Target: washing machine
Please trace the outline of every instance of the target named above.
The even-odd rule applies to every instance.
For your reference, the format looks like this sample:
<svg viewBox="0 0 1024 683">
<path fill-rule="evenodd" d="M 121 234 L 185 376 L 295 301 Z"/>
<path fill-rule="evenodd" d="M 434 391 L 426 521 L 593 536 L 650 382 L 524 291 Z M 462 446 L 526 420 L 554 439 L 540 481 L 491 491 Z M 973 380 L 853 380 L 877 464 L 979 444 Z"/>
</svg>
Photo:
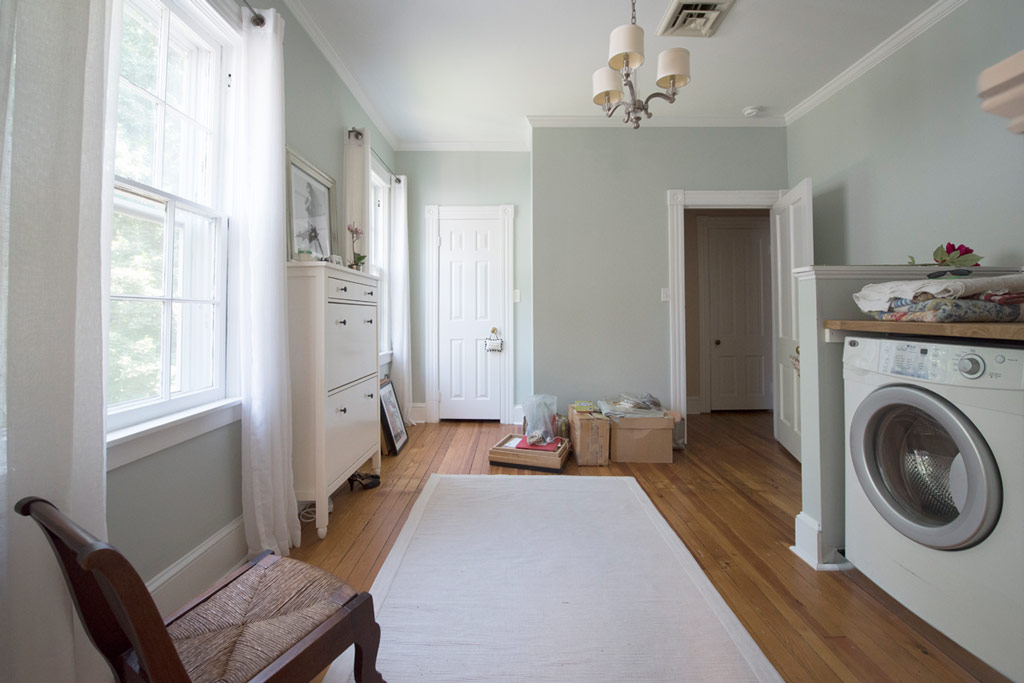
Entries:
<svg viewBox="0 0 1024 683">
<path fill-rule="evenodd" d="M 1003 674 L 1017 681 L 1024 681 L 1024 348 L 944 343 L 914 339 L 848 337 L 845 341 L 844 367 L 847 444 L 845 476 L 846 558 L 861 572 L 913 612 Z"/>
</svg>

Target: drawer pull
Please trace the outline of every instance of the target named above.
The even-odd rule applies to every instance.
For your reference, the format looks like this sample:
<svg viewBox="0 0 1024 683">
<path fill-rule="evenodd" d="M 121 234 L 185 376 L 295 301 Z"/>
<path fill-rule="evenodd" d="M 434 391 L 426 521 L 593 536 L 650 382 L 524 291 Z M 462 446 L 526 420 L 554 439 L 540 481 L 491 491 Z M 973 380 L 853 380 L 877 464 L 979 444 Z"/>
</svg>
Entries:
<svg viewBox="0 0 1024 683">
<path fill-rule="evenodd" d="M 347 407 L 337 408 L 337 412 L 342 413 L 347 413 Z"/>
<path fill-rule="evenodd" d="M 347 325 L 347 320 L 345 319 L 341 319 L 343 320 L 338 320 L 336 321 L 336 325 Z"/>
<path fill-rule="evenodd" d="M 374 397 L 374 392 L 373 394 L 372 392 L 367 394 L 364 396 L 368 399 L 373 399 Z"/>
<path fill-rule="evenodd" d="M 364 323 L 369 324 L 373 324 L 373 319 L 368 319 L 364 320 Z"/>
<path fill-rule="evenodd" d="M 369 290 L 365 292 L 366 297 L 367 296 L 373 296 L 374 293 L 373 290 Z"/>
<path fill-rule="evenodd" d="M 339 292 L 347 292 L 347 286 L 343 286 L 345 287 L 336 287 L 336 291 Z"/>
</svg>

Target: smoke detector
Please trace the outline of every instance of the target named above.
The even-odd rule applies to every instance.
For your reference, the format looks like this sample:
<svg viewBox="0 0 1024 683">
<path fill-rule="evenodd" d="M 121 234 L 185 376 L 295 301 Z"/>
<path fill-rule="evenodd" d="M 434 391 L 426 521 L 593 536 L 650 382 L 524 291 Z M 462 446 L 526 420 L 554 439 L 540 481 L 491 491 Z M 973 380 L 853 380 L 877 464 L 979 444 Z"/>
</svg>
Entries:
<svg viewBox="0 0 1024 683">
<path fill-rule="evenodd" d="M 672 0 L 658 28 L 656 36 L 711 37 L 717 29 L 735 0 L 720 0 L 708 2 L 690 2 L 682 0 Z"/>
<path fill-rule="evenodd" d="M 754 117 L 758 116 L 761 112 L 763 108 L 759 106 L 754 105 L 748 106 L 742 109 L 742 114 L 746 117 Z"/>
</svg>

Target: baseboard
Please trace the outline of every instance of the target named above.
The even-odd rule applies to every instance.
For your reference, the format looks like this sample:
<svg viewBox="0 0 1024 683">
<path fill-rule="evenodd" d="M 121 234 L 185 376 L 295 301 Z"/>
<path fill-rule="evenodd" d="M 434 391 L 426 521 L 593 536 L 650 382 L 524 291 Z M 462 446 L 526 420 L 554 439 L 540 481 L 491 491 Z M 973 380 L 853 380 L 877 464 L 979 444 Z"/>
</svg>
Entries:
<svg viewBox="0 0 1024 683">
<path fill-rule="evenodd" d="M 795 543 L 790 549 L 809 565 L 817 570 L 819 565 L 820 522 L 801 511 L 795 519 Z"/>
<path fill-rule="evenodd" d="M 699 414 L 702 412 L 703 404 L 703 399 L 701 395 L 694 396 L 687 396 L 686 403 L 686 410 L 687 414 Z"/>
<path fill-rule="evenodd" d="M 166 616 L 181 607 L 245 561 L 248 555 L 248 548 L 241 515 L 239 516 L 169 567 L 146 583 L 161 614 Z"/>
</svg>

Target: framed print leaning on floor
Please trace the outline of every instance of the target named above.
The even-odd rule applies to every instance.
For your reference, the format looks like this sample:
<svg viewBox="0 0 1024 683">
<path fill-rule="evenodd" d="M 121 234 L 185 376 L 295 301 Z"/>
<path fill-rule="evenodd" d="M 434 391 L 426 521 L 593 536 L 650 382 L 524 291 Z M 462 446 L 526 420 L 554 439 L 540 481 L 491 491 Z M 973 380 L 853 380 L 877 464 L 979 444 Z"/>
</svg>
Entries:
<svg viewBox="0 0 1024 683">
<path fill-rule="evenodd" d="M 381 382 L 380 393 L 383 431 L 389 454 L 397 455 L 408 441 L 408 437 L 401 412 L 394 389 L 390 379 L 386 379 Z"/>
<path fill-rule="evenodd" d="M 331 255 L 335 216 L 335 181 L 304 159 L 289 149 L 287 153 L 288 243 L 289 260 L 323 260 Z"/>
</svg>

